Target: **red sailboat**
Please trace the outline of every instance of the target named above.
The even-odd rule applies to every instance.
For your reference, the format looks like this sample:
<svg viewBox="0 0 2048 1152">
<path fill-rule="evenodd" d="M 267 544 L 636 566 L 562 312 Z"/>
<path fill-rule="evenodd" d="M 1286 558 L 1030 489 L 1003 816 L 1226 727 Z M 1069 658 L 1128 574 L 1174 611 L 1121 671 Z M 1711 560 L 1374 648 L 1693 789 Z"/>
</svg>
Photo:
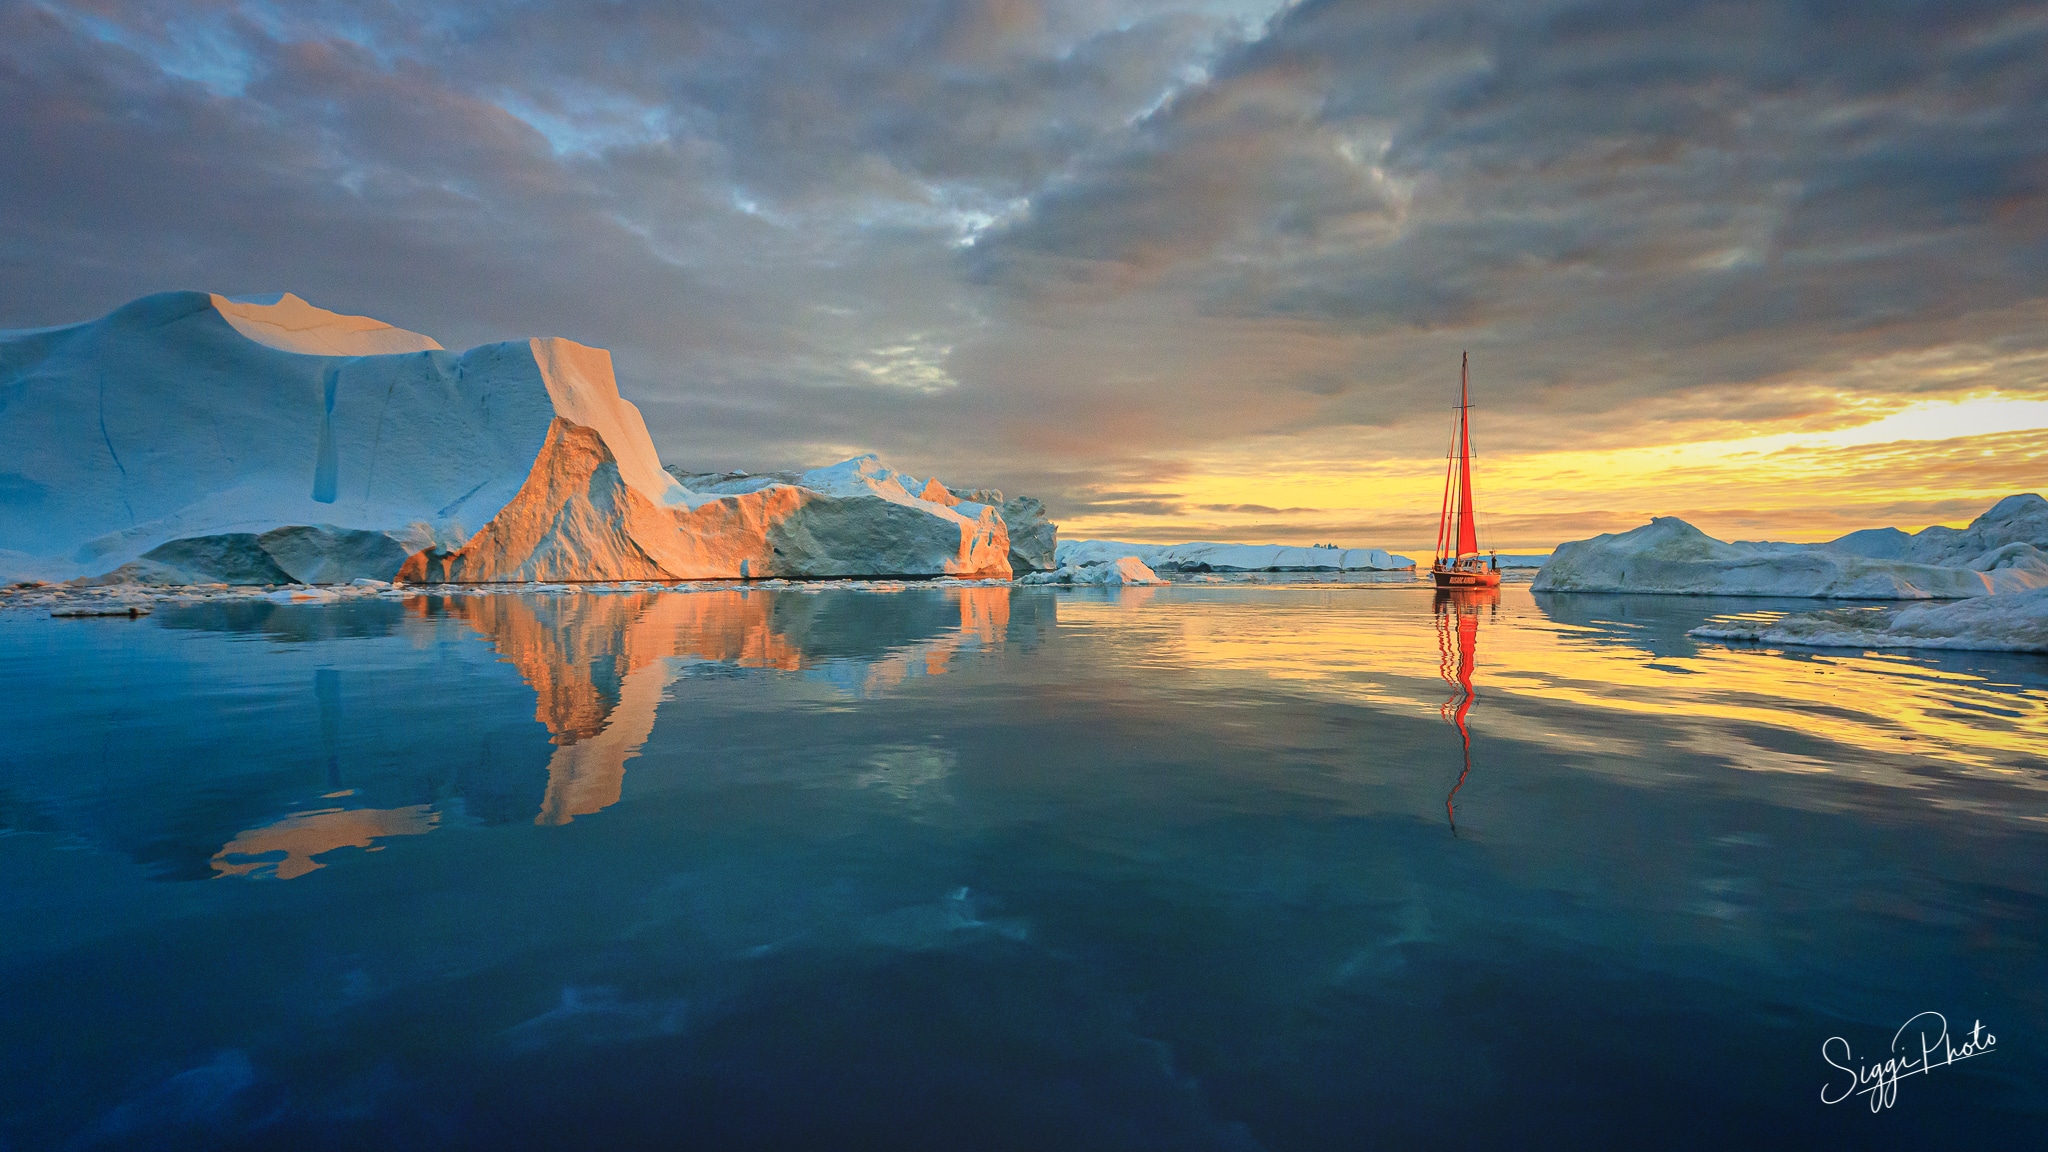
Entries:
<svg viewBox="0 0 2048 1152">
<path fill-rule="evenodd" d="M 1491 564 L 1479 554 L 1471 480 L 1469 413 L 1468 359 L 1461 356 L 1461 396 L 1456 418 L 1432 576 L 1435 586 L 1441 590 L 1493 588 L 1501 583 L 1497 563 Z"/>
</svg>

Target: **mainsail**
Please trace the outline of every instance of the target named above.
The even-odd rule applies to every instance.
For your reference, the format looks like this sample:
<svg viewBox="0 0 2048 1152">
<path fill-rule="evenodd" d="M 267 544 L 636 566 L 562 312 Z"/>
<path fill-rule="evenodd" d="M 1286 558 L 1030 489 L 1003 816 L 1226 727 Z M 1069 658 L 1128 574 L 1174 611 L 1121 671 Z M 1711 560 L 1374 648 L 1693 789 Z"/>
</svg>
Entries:
<svg viewBox="0 0 2048 1152">
<path fill-rule="evenodd" d="M 1479 554 L 1472 489 L 1468 415 L 1469 411 L 1468 356 L 1461 356 L 1461 395 L 1456 417 L 1451 459 L 1447 471 L 1445 499 L 1441 514 L 1437 549 L 1438 561 Z"/>
<path fill-rule="evenodd" d="M 1477 555 L 1476 523 L 1472 490 L 1469 436 L 1469 407 L 1466 358 L 1461 355 L 1461 400 L 1458 417 L 1459 431 L 1459 497 L 1457 543 L 1457 556 Z"/>
</svg>

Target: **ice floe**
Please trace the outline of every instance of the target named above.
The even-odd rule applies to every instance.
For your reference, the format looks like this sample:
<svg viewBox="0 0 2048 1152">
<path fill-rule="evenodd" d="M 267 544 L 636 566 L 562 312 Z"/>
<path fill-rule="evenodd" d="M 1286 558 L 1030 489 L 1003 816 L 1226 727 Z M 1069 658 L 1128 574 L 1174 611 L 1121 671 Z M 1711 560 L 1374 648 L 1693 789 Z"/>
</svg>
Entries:
<svg viewBox="0 0 2048 1152">
<path fill-rule="evenodd" d="M 1694 629 L 1688 634 L 1698 638 L 1752 641 L 1781 645 L 1870 648 L 1927 648 L 2048 653 L 2048 586 L 2028 591 L 1936 603 L 1922 603 L 1893 608 L 1842 608 L 1787 615 L 1776 619 L 1723 618 Z"/>
<path fill-rule="evenodd" d="M 1102 586 L 1153 585 L 1166 583 L 1157 573 L 1136 556 L 1125 555 L 1114 559 L 1095 558 L 1080 562 L 1068 561 L 1055 570 L 1039 571 L 1019 577 L 1016 583 L 1028 585 L 1095 585 Z"/>
</svg>

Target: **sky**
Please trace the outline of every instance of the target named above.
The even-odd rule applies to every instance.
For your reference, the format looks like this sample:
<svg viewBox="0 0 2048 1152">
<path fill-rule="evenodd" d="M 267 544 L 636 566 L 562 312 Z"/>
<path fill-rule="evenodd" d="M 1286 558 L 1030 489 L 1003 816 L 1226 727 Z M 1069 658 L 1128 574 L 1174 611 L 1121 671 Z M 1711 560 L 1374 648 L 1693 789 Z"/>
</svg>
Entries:
<svg viewBox="0 0 2048 1152">
<path fill-rule="evenodd" d="M 608 348 L 665 461 L 692 470 L 812 467 L 871 450 L 912 474 L 1042 497 L 1066 538 L 1319 543 L 1429 551 L 1462 352 L 1470 352 L 1483 544 L 1519 552 L 1676 514 L 1723 538 L 1825 539 L 1859 527 L 1964 522 L 2002 495 L 2048 488 L 2048 4 L 1973 2 L 1188 2 L 523 2 L 0 0 L 0 328 L 78 322 L 151 291 L 279 292 L 430 334 L 449 347 L 549 334 Z"/>
</svg>

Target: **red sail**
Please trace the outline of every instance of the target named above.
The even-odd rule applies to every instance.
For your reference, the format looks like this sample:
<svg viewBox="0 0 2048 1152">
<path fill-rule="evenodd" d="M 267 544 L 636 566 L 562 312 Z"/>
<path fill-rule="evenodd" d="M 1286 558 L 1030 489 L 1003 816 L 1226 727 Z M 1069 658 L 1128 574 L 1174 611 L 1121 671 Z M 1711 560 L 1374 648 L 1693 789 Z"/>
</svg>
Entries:
<svg viewBox="0 0 2048 1152">
<path fill-rule="evenodd" d="M 1469 405 L 1464 361 L 1461 356 L 1461 401 L 1459 413 L 1459 437 L 1458 456 L 1459 478 L 1459 497 L 1456 556 L 1476 555 L 1478 551 L 1471 481 L 1469 438 Z"/>
</svg>

